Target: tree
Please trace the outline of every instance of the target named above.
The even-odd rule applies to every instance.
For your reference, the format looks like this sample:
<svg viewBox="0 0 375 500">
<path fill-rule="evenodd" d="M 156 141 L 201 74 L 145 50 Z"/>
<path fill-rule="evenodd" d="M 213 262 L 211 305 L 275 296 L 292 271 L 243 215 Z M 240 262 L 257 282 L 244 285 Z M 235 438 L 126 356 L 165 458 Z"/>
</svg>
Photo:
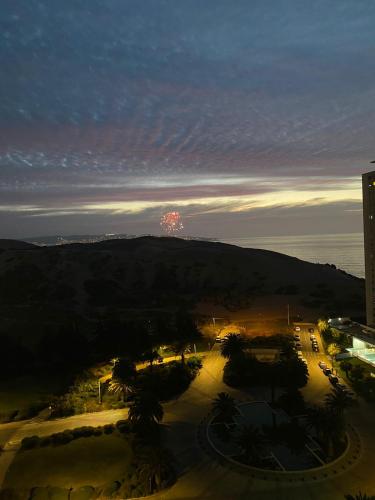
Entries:
<svg viewBox="0 0 375 500">
<path fill-rule="evenodd" d="M 354 405 L 354 401 L 352 397 L 347 393 L 336 388 L 332 388 L 332 390 L 325 398 L 325 403 L 328 408 L 335 412 L 342 414 L 348 408 Z"/>
<path fill-rule="evenodd" d="M 155 350 L 150 349 L 145 352 L 142 357 L 143 360 L 149 362 L 150 368 L 152 371 L 153 363 L 154 362 L 160 357 L 158 352 Z"/>
<path fill-rule="evenodd" d="M 352 365 L 351 373 L 352 379 L 356 381 L 360 381 L 363 378 L 365 369 L 364 368 L 362 365 L 357 364 L 353 366 Z"/>
<path fill-rule="evenodd" d="M 258 428 L 252 425 L 247 425 L 242 428 L 240 432 L 236 441 L 239 447 L 241 448 L 247 462 L 252 463 L 259 463 L 260 454 L 264 446 L 264 438 L 261 434 Z"/>
<path fill-rule="evenodd" d="M 173 324 L 174 334 L 175 340 L 172 345 L 172 348 L 175 353 L 181 356 L 181 363 L 184 364 L 185 362 L 185 353 L 189 346 L 200 339 L 201 335 L 195 323 L 190 315 L 184 311 L 179 311 L 175 316 Z"/>
<path fill-rule="evenodd" d="M 124 358 L 120 358 L 115 361 L 112 371 L 112 378 L 109 385 L 109 391 L 116 393 L 121 393 L 123 398 L 124 403 L 127 400 L 129 392 L 132 392 L 134 385 L 136 375 L 136 371 L 135 364 L 131 360 Z"/>
<path fill-rule="evenodd" d="M 333 363 L 335 356 L 341 352 L 341 348 L 336 343 L 332 343 L 328 345 L 327 350 L 328 353 L 331 358 L 332 367 L 333 367 Z"/>
<path fill-rule="evenodd" d="M 219 419 L 224 422 L 232 422 L 234 416 L 238 414 L 238 411 L 236 406 L 235 401 L 228 393 L 220 392 L 217 396 L 213 401 L 212 405 L 214 411 L 218 413 Z"/>
<path fill-rule="evenodd" d="M 148 482 L 150 494 L 160 490 L 162 486 L 162 481 L 167 478 L 170 471 L 170 466 L 171 458 L 166 450 L 159 446 L 154 446 L 150 447 L 148 446 L 140 449 L 137 453 L 140 464 L 139 471 L 141 476 Z"/>
<path fill-rule="evenodd" d="M 163 417 L 164 413 L 162 406 L 155 395 L 147 392 L 143 392 L 136 397 L 134 403 L 129 409 L 128 418 L 136 430 L 152 430 L 160 423 Z"/>
<path fill-rule="evenodd" d="M 349 373 L 351 370 L 353 366 L 351 365 L 353 364 L 346 360 L 343 360 L 340 364 L 340 368 L 344 371 L 348 379 L 350 379 Z"/>
<path fill-rule="evenodd" d="M 314 429 L 321 446 L 325 448 L 328 456 L 333 456 L 335 444 L 341 440 L 344 434 L 345 428 L 344 420 L 342 414 L 339 413 L 326 406 L 317 406 L 310 409 L 308 413 L 307 426 Z"/>
<path fill-rule="evenodd" d="M 243 357 L 245 348 L 246 347 L 246 343 L 244 339 L 240 334 L 231 333 L 226 336 L 221 346 L 221 353 L 224 358 L 231 360 L 235 358 L 239 358 Z"/>
<path fill-rule="evenodd" d="M 327 320 L 323 319 L 319 319 L 317 324 L 318 330 L 321 333 L 329 327 Z"/>
</svg>

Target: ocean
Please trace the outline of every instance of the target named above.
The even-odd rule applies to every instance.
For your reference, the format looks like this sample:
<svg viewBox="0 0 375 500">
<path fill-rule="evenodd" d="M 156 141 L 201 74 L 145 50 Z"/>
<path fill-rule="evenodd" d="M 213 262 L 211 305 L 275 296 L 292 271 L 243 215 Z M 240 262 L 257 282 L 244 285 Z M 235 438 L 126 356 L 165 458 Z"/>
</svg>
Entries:
<svg viewBox="0 0 375 500">
<path fill-rule="evenodd" d="M 220 240 L 226 243 L 232 244 L 247 248 L 259 248 L 278 252 L 299 258 L 300 259 L 316 263 L 326 263 L 333 264 L 337 267 L 353 275 L 363 278 L 365 274 L 364 263 L 363 233 L 349 233 L 343 234 L 292 236 L 258 237 L 245 237 Z"/>
</svg>

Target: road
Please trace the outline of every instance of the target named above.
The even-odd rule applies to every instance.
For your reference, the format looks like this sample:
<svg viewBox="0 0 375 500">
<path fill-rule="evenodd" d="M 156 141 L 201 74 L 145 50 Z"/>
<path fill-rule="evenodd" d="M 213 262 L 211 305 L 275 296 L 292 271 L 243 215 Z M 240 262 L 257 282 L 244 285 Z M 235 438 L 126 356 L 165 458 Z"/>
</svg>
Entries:
<svg viewBox="0 0 375 500">
<path fill-rule="evenodd" d="M 302 346 L 301 351 L 308 364 L 309 378 L 308 384 L 302 390 L 305 400 L 311 403 L 316 404 L 323 403 L 325 395 L 333 388 L 327 376 L 326 377 L 318 364 L 320 360 L 326 362 L 327 366 L 331 366 L 331 362 L 324 352 L 323 345 L 315 324 L 304 324 L 300 326 L 301 330 L 297 332 L 300 336 Z M 313 351 L 310 337 L 311 333 L 307 330 L 310 328 L 314 328 L 314 334 L 318 343 L 319 348 L 319 352 Z"/>
<path fill-rule="evenodd" d="M 359 407 L 350 412 L 349 419 L 360 432 L 362 439 L 362 453 L 349 472 L 319 481 L 292 485 L 272 481 L 252 478 L 246 473 L 240 473 L 225 463 L 221 465 L 213 455 L 204 450 L 198 439 L 197 428 L 210 411 L 212 400 L 218 392 L 225 391 L 230 393 L 238 399 L 249 399 L 248 395 L 229 388 L 222 382 L 222 372 L 225 362 L 220 355 L 219 346 L 215 345 L 211 352 L 205 358 L 202 369 L 187 391 L 178 400 L 167 403 L 164 407 L 165 415 L 163 422 L 166 444 L 173 454 L 179 475 L 178 481 L 172 488 L 158 495 L 153 496 L 154 500 L 221 499 L 225 500 L 255 498 L 261 500 L 299 500 L 304 497 L 308 500 L 343 500 L 345 493 L 356 493 L 360 490 L 371 494 L 375 493 L 375 480 L 373 474 L 373 467 L 375 456 L 375 436 L 373 430 L 375 415 L 373 408 L 361 402 Z M 125 410 L 78 416 L 51 422 L 38 422 L 27 424 L 19 430 L 19 436 L 34 434 L 42 435 L 79 425 L 98 425 L 123 418 L 127 414 Z M 325 354 L 312 352 L 307 332 L 303 331 L 301 335 L 304 355 L 308 362 L 310 379 L 303 391 L 306 399 L 311 402 L 321 402 L 330 388 L 330 383 L 322 373 L 317 364 L 320 359 L 327 360 Z"/>
</svg>

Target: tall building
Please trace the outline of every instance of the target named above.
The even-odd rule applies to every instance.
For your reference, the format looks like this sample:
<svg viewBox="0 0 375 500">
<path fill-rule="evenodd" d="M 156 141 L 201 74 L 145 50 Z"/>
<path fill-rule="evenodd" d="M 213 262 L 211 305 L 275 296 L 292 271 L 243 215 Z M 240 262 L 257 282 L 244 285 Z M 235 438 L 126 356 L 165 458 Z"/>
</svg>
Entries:
<svg viewBox="0 0 375 500">
<path fill-rule="evenodd" d="M 363 206 L 364 243 L 365 259 L 365 271 L 366 293 L 366 318 L 368 326 L 375 326 L 375 171 L 362 174 Z"/>
</svg>

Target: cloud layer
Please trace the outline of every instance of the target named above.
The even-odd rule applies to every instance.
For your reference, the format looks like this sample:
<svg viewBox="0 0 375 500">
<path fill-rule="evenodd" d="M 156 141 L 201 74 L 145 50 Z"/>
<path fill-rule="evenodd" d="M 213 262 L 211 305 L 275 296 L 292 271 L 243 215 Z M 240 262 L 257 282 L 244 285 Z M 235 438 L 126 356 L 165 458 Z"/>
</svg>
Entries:
<svg viewBox="0 0 375 500">
<path fill-rule="evenodd" d="M 360 197 L 360 177 L 374 155 L 375 114 L 374 3 L 370 0 L 301 1 L 193 0 L 184 3 L 171 0 L 108 0 L 104 3 L 98 0 L 4 0 L 1 13 L 0 138 L 0 215 L 3 236 L 19 236 L 45 233 L 99 231 L 158 232 L 160 214 L 171 207 L 184 213 L 186 232 L 213 236 L 242 235 L 245 230 L 266 234 L 304 232 L 334 231 L 347 216 L 347 231 L 361 230 Z M 276 226 L 268 220 L 278 214 Z"/>
</svg>

